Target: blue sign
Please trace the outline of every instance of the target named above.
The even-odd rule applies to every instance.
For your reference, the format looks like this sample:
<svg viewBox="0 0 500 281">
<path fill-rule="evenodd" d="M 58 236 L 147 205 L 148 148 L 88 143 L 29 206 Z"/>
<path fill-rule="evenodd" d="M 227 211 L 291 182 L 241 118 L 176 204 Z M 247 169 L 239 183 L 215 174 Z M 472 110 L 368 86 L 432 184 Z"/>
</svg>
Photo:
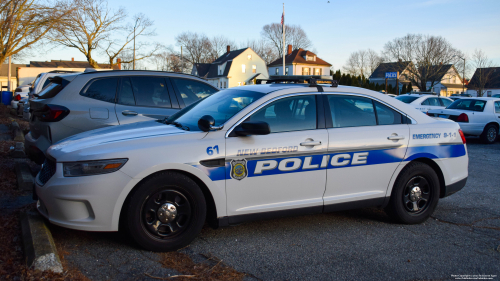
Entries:
<svg viewBox="0 0 500 281">
<path fill-rule="evenodd" d="M 386 72 L 385 74 L 385 78 L 397 78 L 397 72 Z"/>
</svg>

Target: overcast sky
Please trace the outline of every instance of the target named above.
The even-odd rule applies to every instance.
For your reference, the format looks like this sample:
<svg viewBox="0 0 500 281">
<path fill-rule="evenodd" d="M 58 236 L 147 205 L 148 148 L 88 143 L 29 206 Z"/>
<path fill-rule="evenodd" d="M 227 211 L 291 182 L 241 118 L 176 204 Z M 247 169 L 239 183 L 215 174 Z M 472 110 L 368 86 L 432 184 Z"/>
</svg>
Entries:
<svg viewBox="0 0 500 281">
<path fill-rule="evenodd" d="M 457 48 L 470 55 L 477 48 L 482 49 L 496 64 L 500 64 L 500 0 L 443 0 L 421 1 L 326 0 L 290 1 L 285 2 L 286 23 L 300 26 L 305 30 L 319 57 L 332 64 L 335 70 L 341 68 L 351 52 L 369 48 L 379 52 L 386 42 L 409 33 L 418 33 L 443 36 Z M 188 0 L 181 1 L 161 0 L 108 0 L 110 7 L 124 7 L 131 16 L 137 13 L 143 13 L 153 21 L 158 35 L 151 40 L 175 46 L 175 35 L 185 31 L 204 33 L 210 36 L 223 35 L 239 43 L 251 39 L 258 39 L 263 25 L 274 22 L 279 22 L 281 18 L 283 1 L 262 0 L 242 1 L 210 1 Z M 75 50 L 60 47 L 37 55 L 26 60 L 48 60 L 55 59 L 70 60 L 72 56 L 77 60 L 85 60 L 84 56 Z M 106 58 L 102 56 L 96 58 L 100 62 L 106 62 Z"/>
</svg>

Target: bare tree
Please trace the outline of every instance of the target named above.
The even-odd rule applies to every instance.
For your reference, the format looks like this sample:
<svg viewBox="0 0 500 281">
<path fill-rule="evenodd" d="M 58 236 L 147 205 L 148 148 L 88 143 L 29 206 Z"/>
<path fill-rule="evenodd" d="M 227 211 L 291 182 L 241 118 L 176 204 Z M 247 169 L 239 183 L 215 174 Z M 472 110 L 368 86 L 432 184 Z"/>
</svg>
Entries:
<svg viewBox="0 0 500 281">
<path fill-rule="evenodd" d="M 181 72 L 182 72 L 182 66 L 181 59 L 175 51 L 174 53 L 171 49 L 167 49 L 163 51 L 156 54 L 150 59 L 152 63 L 156 66 L 156 70 L 164 71 Z"/>
<path fill-rule="evenodd" d="M 469 88 L 476 90 L 478 97 L 482 97 L 485 92 L 485 88 L 486 84 L 490 81 L 490 79 L 494 72 L 493 63 L 482 50 L 476 49 L 472 56 L 472 63 L 476 70 L 469 84 Z"/>
<path fill-rule="evenodd" d="M 344 68 L 344 72 L 348 73 L 352 75 L 366 77 L 370 76 L 372 72 L 376 69 L 381 62 L 381 57 L 374 51 L 370 49 L 366 50 L 362 50 L 351 53 L 346 63 L 343 68 Z"/>
<path fill-rule="evenodd" d="M 210 40 L 205 34 L 201 34 L 189 32 L 183 32 L 176 37 L 176 43 L 179 47 L 182 46 L 184 51 L 183 58 L 188 61 L 192 64 L 197 63 L 211 63 L 212 61 L 211 50 L 212 52 L 212 45 Z"/>
<path fill-rule="evenodd" d="M 453 47 L 445 38 L 438 36 L 433 36 L 417 34 L 409 34 L 403 37 L 395 39 L 387 43 L 384 47 L 384 53 L 387 59 L 397 62 L 402 68 L 408 64 L 408 62 L 412 62 L 414 67 L 408 67 L 409 75 L 407 79 L 411 81 L 412 85 L 417 86 L 422 91 L 427 91 L 435 85 L 440 82 L 441 77 L 446 73 L 448 69 L 447 64 L 453 64 L 458 60 L 456 56 L 464 56 L 461 52 Z"/>
<path fill-rule="evenodd" d="M 154 30 L 151 29 L 153 25 L 153 21 L 149 20 L 144 14 L 139 14 L 134 16 L 132 22 L 137 24 L 133 26 L 129 24 L 121 29 L 125 34 L 125 40 L 118 40 L 117 37 L 106 39 L 107 46 L 102 48 L 108 57 L 109 65 L 111 69 L 117 63 L 115 59 L 118 58 L 123 51 L 128 49 L 133 51 L 131 43 L 140 36 L 152 36 L 156 35 Z M 151 57 L 162 48 L 162 45 L 158 43 L 151 43 L 143 41 L 138 41 L 135 47 L 136 51 L 135 62 Z M 124 60 L 122 55 L 122 63 L 133 63 L 134 59 L 133 54 L 131 60 Z M 148 48 L 151 46 L 152 44 L 152 48 Z"/>
<path fill-rule="evenodd" d="M 210 62 L 214 61 L 225 53 L 227 52 L 227 45 L 231 46 L 231 49 L 237 49 L 237 46 L 235 42 L 221 35 L 218 36 L 214 36 L 211 40 L 210 38 L 210 48 L 211 46 L 210 52 L 207 56 L 207 60 Z"/>
<path fill-rule="evenodd" d="M 244 46 L 249 47 L 254 51 L 264 60 L 266 64 L 269 64 L 279 58 L 278 54 L 275 48 L 268 42 L 262 39 L 258 40 L 247 40 L 247 42 L 240 45 Z"/>
<path fill-rule="evenodd" d="M 308 38 L 304 30 L 300 26 L 294 25 L 285 25 L 285 30 L 286 34 L 285 41 L 285 46 L 290 44 L 296 49 L 301 48 L 306 49 L 312 46 L 311 42 Z M 268 25 L 263 26 L 261 33 L 262 38 L 269 43 L 273 45 L 278 54 L 278 57 L 283 57 L 282 25 L 278 23 L 266 24 Z"/>
<path fill-rule="evenodd" d="M 23 51 L 25 51 L 41 40 L 45 38 L 48 33 L 54 28 L 61 24 L 64 18 L 70 11 L 61 6 L 56 2 L 45 2 L 34 0 L 2 0 L 0 3 L 0 62 L 4 62 L 7 57 L 16 55 Z"/>
</svg>

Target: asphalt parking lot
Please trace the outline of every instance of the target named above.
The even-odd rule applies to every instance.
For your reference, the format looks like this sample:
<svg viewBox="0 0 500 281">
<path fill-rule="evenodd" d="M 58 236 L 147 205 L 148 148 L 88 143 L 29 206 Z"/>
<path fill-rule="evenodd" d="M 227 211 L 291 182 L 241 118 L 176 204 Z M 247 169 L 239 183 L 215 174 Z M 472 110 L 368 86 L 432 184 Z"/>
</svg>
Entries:
<svg viewBox="0 0 500 281">
<path fill-rule="evenodd" d="M 392 223 L 382 210 L 368 209 L 252 222 L 216 230 L 205 227 L 199 237 L 189 246 L 179 251 L 186 254 L 195 262 L 218 261 L 245 274 L 247 280 L 410 280 L 455 280 L 455 275 L 493 275 L 496 281 L 500 272 L 500 142 L 486 146 L 475 139 L 468 139 L 468 150 L 470 159 L 469 178 L 465 189 L 440 201 L 433 217 L 421 225 L 404 225 Z M 51 225 L 56 243 L 62 246 L 67 264 L 75 267 L 91 280 L 113 280 L 164 278 L 183 273 L 162 266 L 162 255 L 142 250 L 125 235 L 118 233 L 92 233 L 68 230 Z"/>
</svg>

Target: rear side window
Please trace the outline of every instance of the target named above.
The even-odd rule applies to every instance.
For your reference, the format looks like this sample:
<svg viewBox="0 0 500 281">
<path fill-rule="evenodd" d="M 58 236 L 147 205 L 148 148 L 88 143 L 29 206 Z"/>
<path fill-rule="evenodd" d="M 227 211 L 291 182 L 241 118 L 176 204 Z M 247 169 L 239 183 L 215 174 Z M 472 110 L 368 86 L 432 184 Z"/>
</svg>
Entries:
<svg viewBox="0 0 500 281">
<path fill-rule="evenodd" d="M 438 98 L 428 98 L 427 100 L 429 104 L 427 105 L 434 106 L 441 106 L 441 104 L 439 102 Z"/>
<path fill-rule="evenodd" d="M 50 80 L 48 79 L 46 79 L 42 87 L 42 89 L 46 87 L 50 82 Z"/>
<path fill-rule="evenodd" d="M 203 83 L 196 81 L 187 79 L 171 78 L 174 85 L 177 89 L 186 106 L 195 102 L 200 99 L 204 98 L 219 91 Z"/>
<path fill-rule="evenodd" d="M 329 95 L 328 100 L 332 117 L 333 128 L 353 127 L 364 126 L 370 126 L 377 125 L 374 108 L 371 99 L 353 96 Z"/>
<path fill-rule="evenodd" d="M 494 106 L 495 104 L 495 112 L 500 114 L 500 102 L 495 102 Z"/>
<path fill-rule="evenodd" d="M 376 101 L 375 100 L 375 105 L 378 122 L 379 125 L 403 124 L 403 116 L 399 113 L 392 109 Z"/>
<path fill-rule="evenodd" d="M 135 104 L 139 106 L 156 107 L 171 107 L 170 99 L 165 79 L 162 77 L 138 76 L 134 76 L 123 80 L 125 81 L 122 86 L 122 91 L 124 91 L 125 97 L 127 100 L 131 102 L 130 96 L 130 89 L 126 80 L 130 80 L 130 85 L 132 88 L 133 95 L 135 98 Z M 120 100 L 122 95 L 120 91 Z"/>
<path fill-rule="evenodd" d="M 441 98 L 439 100 L 441 101 L 443 106 L 447 107 L 453 102 L 447 99 Z"/>
<path fill-rule="evenodd" d="M 118 81 L 119 79 L 115 77 L 109 78 L 103 78 L 92 80 L 88 83 L 80 93 L 80 95 L 90 98 L 113 103 L 115 102 L 115 99 Z"/>
</svg>

